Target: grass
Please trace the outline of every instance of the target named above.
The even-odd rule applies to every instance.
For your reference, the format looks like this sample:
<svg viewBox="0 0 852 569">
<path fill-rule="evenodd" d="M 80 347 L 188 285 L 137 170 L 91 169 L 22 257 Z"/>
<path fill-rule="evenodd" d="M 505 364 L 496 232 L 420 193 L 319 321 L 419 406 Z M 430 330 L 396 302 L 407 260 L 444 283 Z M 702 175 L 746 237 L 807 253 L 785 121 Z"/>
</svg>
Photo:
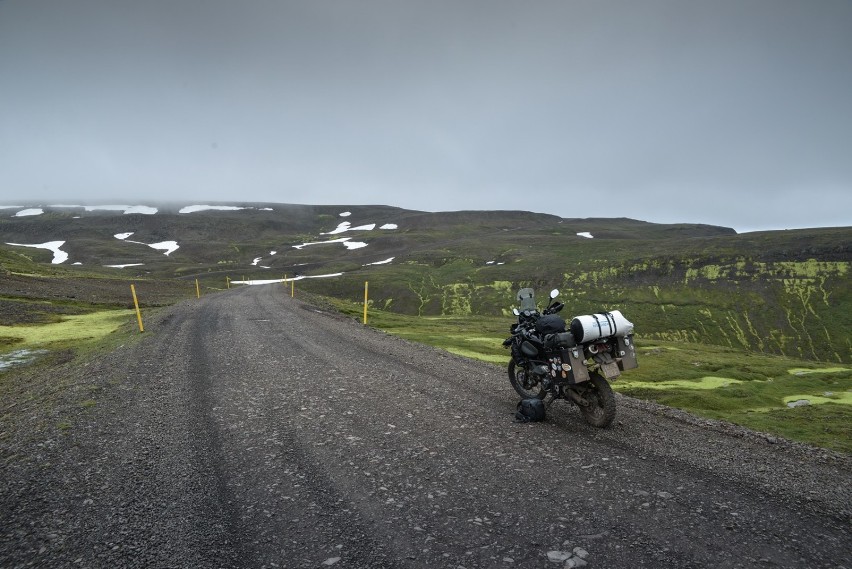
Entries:
<svg viewBox="0 0 852 569">
<path fill-rule="evenodd" d="M 50 349 L 55 350 L 78 347 L 87 343 L 101 340 L 129 322 L 135 322 L 135 312 L 131 310 L 103 310 L 85 314 L 63 316 L 59 322 L 45 324 L 0 326 L 0 357 L 8 352 L 22 350 Z"/>
<path fill-rule="evenodd" d="M 788 357 L 758 354 L 733 348 L 682 342 L 645 341 L 639 336 L 636 340 L 640 368 L 625 373 L 613 383 L 613 388 L 623 394 L 654 401 L 708 418 L 725 420 L 751 429 L 842 452 L 852 453 L 852 366 L 830 365 Z M 508 353 L 500 345 L 507 336 L 511 318 L 477 317 L 415 317 L 371 309 L 368 316 L 369 325 L 410 340 L 438 347 L 462 356 L 498 364 L 508 363 Z M 360 319 L 364 305 L 337 299 L 325 299 L 345 314 Z M 787 403 L 807 398 L 809 405 L 790 408 Z"/>
</svg>

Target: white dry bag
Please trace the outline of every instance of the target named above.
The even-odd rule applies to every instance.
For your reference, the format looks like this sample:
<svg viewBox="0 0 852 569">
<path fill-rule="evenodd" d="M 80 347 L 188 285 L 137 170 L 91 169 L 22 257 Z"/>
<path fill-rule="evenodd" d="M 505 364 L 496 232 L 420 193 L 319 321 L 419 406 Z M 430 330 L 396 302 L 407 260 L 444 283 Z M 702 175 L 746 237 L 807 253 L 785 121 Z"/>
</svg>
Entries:
<svg viewBox="0 0 852 569">
<path fill-rule="evenodd" d="M 622 315 L 620 311 L 616 310 L 610 312 L 579 316 L 574 318 L 571 322 L 570 326 L 570 330 L 577 342 L 582 343 L 593 341 L 598 339 L 612 336 L 623 337 L 633 333 L 634 325 Z"/>
</svg>

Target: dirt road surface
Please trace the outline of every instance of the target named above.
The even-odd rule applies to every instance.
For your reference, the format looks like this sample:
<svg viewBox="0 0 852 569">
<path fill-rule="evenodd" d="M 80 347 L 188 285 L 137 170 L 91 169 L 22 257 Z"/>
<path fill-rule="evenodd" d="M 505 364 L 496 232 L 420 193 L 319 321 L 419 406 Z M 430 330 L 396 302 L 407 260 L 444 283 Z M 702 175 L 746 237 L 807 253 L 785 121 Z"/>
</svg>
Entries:
<svg viewBox="0 0 852 569">
<path fill-rule="evenodd" d="M 850 457 L 789 443 L 621 396 L 616 423 L 606 431 L 585 426 L 578 411 L 562 401 L 551 407 L 545 424 L 513 423 L 516 398 L 502 368 L 467 360 L 398 339 L 290 298 L 282 286 L 238 288 L 180 304 L 147 321 L 144 338 L 85 364 L 73 362 L 55 367 L 55 377 L 30 378 L 41 391 L 0 403 L 0 567 L 201 567 L 244 568 L 280 567 L 617 568 L 763 567 L 852 568 Z M 49 387 L 61 377 L 67 389 L 51 395 Z"/>
</svg>

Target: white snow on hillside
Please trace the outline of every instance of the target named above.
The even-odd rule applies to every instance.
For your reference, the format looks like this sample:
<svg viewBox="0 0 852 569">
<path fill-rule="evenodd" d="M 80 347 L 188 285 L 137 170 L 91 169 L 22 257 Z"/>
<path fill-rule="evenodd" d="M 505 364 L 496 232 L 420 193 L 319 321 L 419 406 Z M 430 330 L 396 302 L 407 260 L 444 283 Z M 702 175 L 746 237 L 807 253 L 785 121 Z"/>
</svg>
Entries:
<svg viewBox="0 0 852 569">
<path fill-rule="evenodd" d="M 332 240 L 317 242 L 304 243 L 297 245 L 293 245 L 292 247 L 300 250 L 307 246 L 323 245 L 328 244 L 341 243 L 349 250 L 359 249 L 367 246 L 368 244 L 363 242 L 351 241 L 352 238 L 347 237 Z"/>
<path fill-rule="evenodd" d="M 339 224 L 336 229 L 330 232 L 320 233 L 322 235 L 331 235 L 343 233 L 347 231 L 356 231 L 360 230 L 369 231 L 375 229 L 376 225 L 375 223 L 363 225 L 355 227 L 351 227 L 351 222 L 345 221 Z"/>
<path fill-rule="evenodd" d="M 0 209 L 21 209 L 25 207 L 26 206 L 10 205 L 0 205 Z"/>
<path fill-rule="evenodd" d="M 345 273 L 340 272 L 331 274 L 306 276 L 304 275 L 296 277 L 284 279 L 245 280 L 231 280 L 232 285 L 233 284 L 262 285 L 295 281 L 306 279 L 327 278 L 341 276 Z"/>
<path fill-rule="evenodd" d="M 35 216 L 44 214 L 44 210 L 41 208 L 30 208 L 28 209 L 24 209 L 18 212 L 13 216 L 16 217 Z"/>
<path fill-rule="evenodd" d="M 155 249 L 160 250 L 165 250 L 164 256 L 165 255 L 167 256 L 179 248 L 179 246 L 176 241 L 166 241 L 158 243 L 150 244 L 148 246 Z"/>
<path fill-rule="evenodd" d="M 116 234 L 113 236 L 117 239 L 123 240 L 128 243 L 139 244 L 144 245 L 159 250 L 164 250 L 166 257 L 179 248 L 179 246 L 175 240 L 167 241 L 151 244 L 130 240 L 127 238 L 134 234 L 132 232 L 128 232 Z"/>
<path fill-rule="evenodd" d="M 381 226 L 380 225 L 380 229 L 387 230 L 399 229 L 397 224 L 388 223 Z"/>
<path fill-rule="evenodd" d="M 347 211 L 343 212 L 342 211 L 339 215 L 339 217 L 347 217 L 351 215 L 351 212 Z"/>
<path fill-rule="evenodd" d="M 589 232 L 581 232 L 576 234 L 579 236 L 587 238 L 593 238 L 593 235 Z"/>
<path fill-rule="evenodd" d="M 113 268 L 120 268 L 118 269 L 129 267 L 139 266 L 143 266 L 145 264 L 143 263 L 132 263 L 128 264 L 107 265 L 103 265 L 104 267 Z"/>
<path fill-rule="evenodd" d="M 192 205 L 181 208 L 178 212 L 180 214 L 194 213 L 195 212 L 210 210 L 233 211 L 248 209 L 250 209 L 246 207 L 234 206 L 227 206 L 221 205 L 217 206 L 209 205 Z"/>
<path fill-rule="evenodd" d="M 29 244 L 7 243 L 7 245 L 25 247 L 46 249 L 52 251 L 54 255 L 52 260 L 52 264 L 60 264 L 66 261 L 69 255 L 60 249 L 66 241 L 53 241 L 40 244 Z"/>
<path fill-rule="evenodd" d="M 111 211 L 123 211 L 124 214 L 133 214 L 135 213 L 148 215 L 152 215 L 158 212 L 157 208 L 141 205 L 98 205 L 96 206 L 53 206 L 56 207 L 83 207 L 87 211 L 98 211 L 102 210 Z"/>
<path fill-rule="evenodd" d="M 393 261 L 395 257 L 392 257 L 385 260 L 371 263 L 368 263 L 362 266 L 380 265 L 387 264 Z"/>
</svg>

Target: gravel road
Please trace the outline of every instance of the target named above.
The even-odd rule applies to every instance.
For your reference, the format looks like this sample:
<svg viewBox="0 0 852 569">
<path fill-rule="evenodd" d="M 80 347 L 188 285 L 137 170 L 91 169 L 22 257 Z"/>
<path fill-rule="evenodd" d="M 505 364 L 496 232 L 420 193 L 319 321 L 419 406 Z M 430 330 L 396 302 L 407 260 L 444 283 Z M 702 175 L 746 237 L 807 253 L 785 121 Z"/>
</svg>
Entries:
<svg viewBox="0 0 852 569">
<path fill-rule="evenodd" d="M 586 426 L 577 409 L 562 401 L 553 405 L 544 424 L 513 423 L 516 398 L 501 367 L 474 362 L 398 339 L 289 297 L 282 286 L 236 288 L 179 304 L 150 319 L 142 338 L 89 361 L 58 364 L 48 376 L 30 377 L 30 391 L 0 404 L 0 567 L 283 567 L 616 568 L 763 567 L 852 568 L 851 457 L 790 443 L 619 395 L 617 423 L 605 431 Z"/>
</svg>

